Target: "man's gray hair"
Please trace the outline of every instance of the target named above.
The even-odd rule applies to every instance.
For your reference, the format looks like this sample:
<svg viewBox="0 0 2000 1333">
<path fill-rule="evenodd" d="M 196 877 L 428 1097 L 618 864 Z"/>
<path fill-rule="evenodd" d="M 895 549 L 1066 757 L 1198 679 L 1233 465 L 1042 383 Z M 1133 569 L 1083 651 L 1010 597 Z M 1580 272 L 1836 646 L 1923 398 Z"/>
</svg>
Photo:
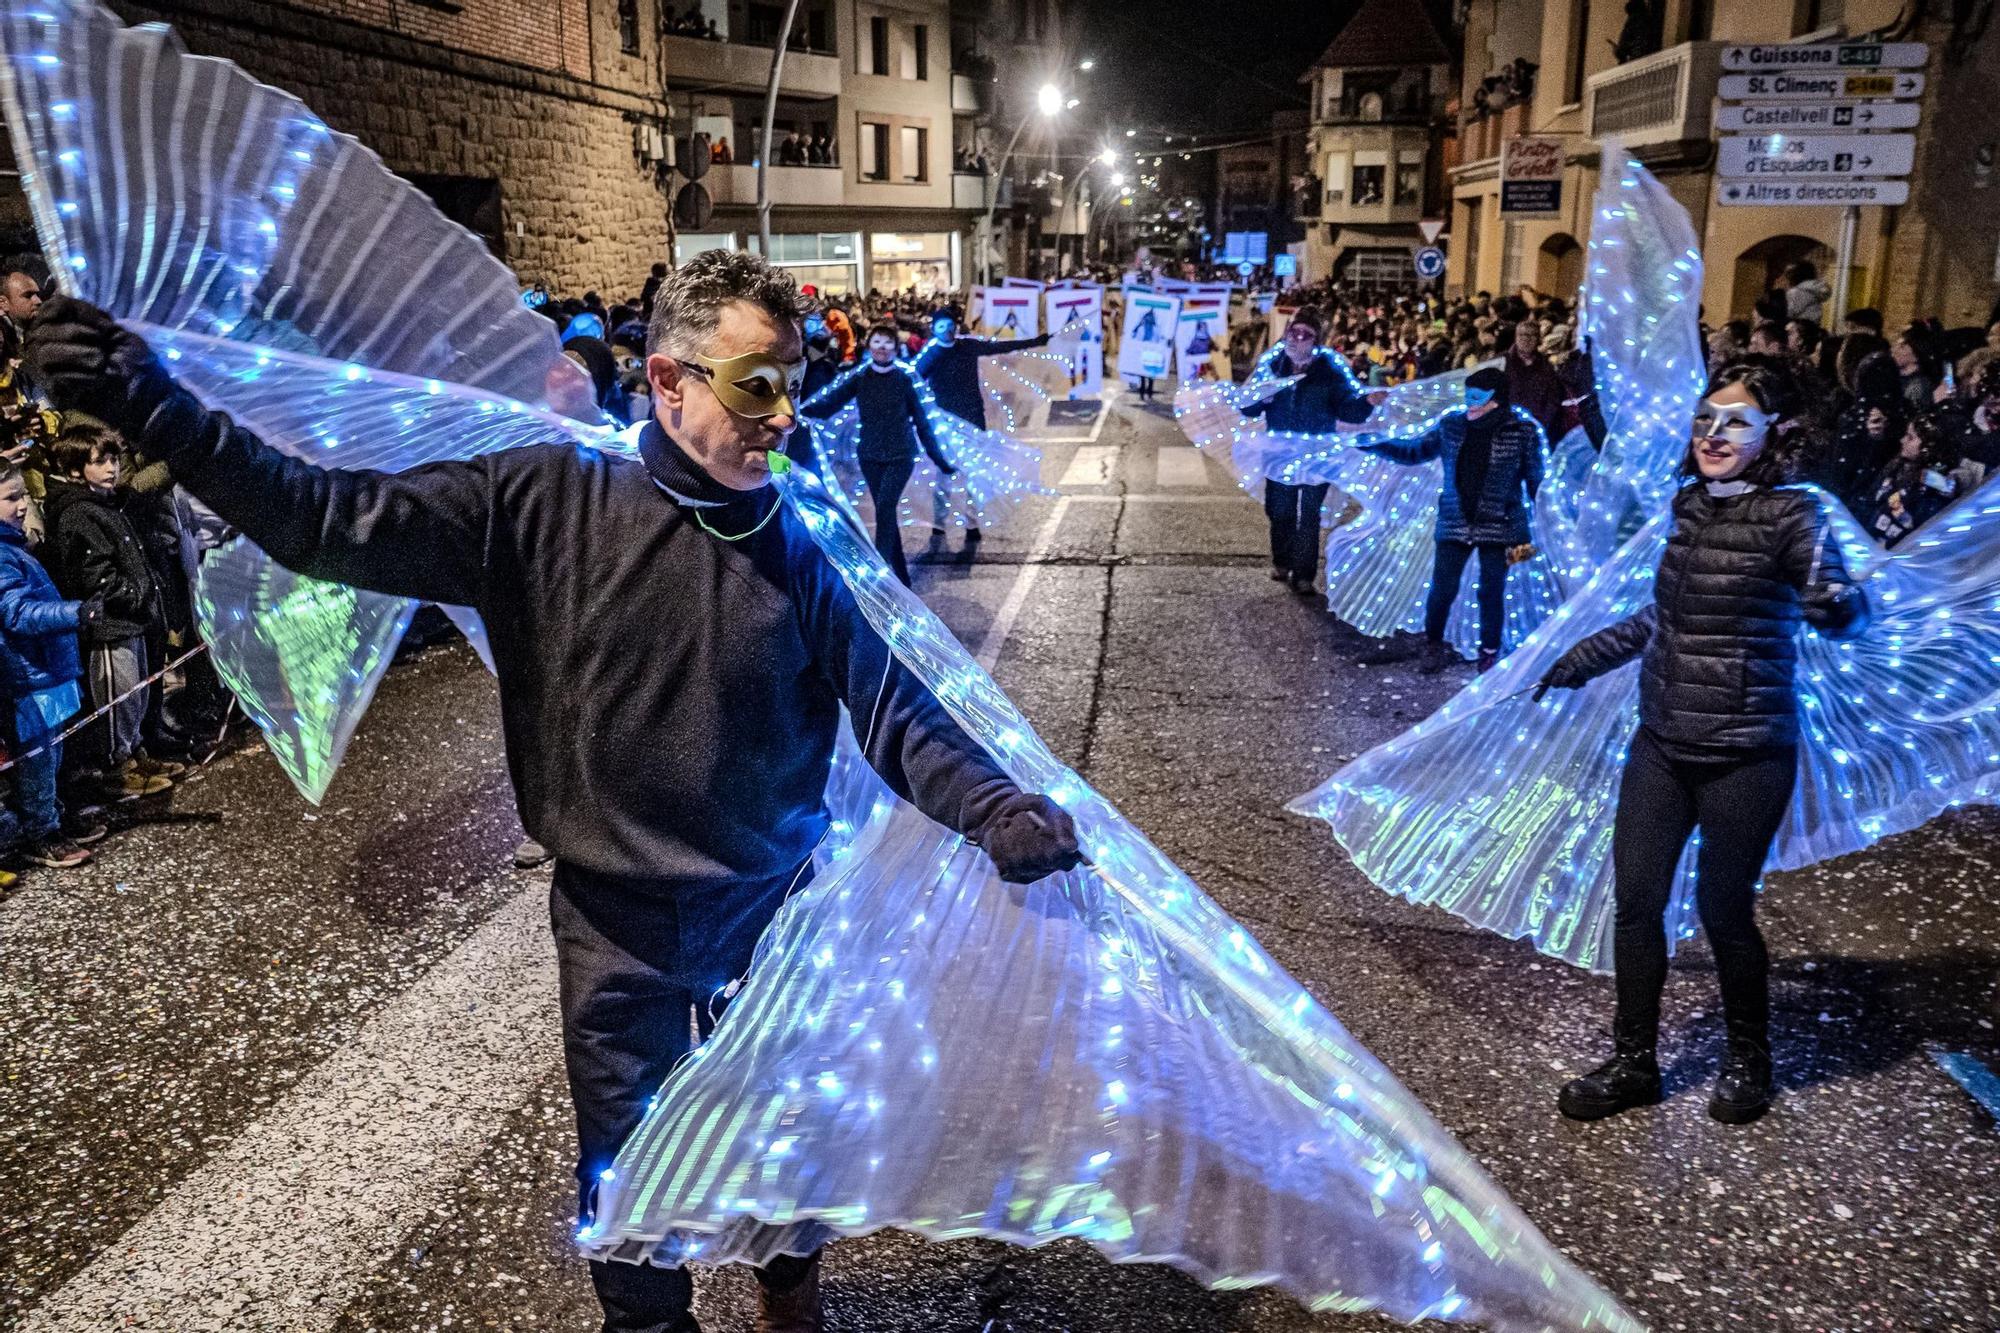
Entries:
<svg viewBox="0 0 2000 1333">
<path fill-rule="evenodd" d="M 688 358 L 705 351 L 718 326 L 723 308 L 736 301 L 746 301 L 761 308 L 782 325 L 795 325 L 801 318 L 799 290 L 794 279 L 753 252 L 716 250 L 702 253 L 668 275 L 658 289 L 647 341 L 648 352 Z"/>
</svg>

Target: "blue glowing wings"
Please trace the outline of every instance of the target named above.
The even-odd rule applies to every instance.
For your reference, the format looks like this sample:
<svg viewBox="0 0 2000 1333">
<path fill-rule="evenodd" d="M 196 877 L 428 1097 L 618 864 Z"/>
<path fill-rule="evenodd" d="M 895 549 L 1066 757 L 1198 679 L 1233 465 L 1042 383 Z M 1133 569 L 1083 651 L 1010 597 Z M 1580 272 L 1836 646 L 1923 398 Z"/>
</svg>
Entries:
<svg viewBox="0 0 2000 1333">
<path fill-rule="evenodd" d="M 1011 504 L 1031 494 L 1053 494 L 1040 482 L 1041 452 L 1009 435 L 977 427 L 938 406 L 929 386 L 909 362 L 898 361 L 895 370 L 911 378 L 941 452 L 957 471 L 946 477 L 921 451 L 899 508 L 899 523 L 905 526 L 986 528 L 993 525 Z M 828 468 L 849 501 L 857 506 L 868 494 L 858 460 L 860 424 L 858 404 L 850 402 L 827 420 L 808 420 L 800 427 L 812 429 L 815 450 L 823 466 Z M 847 380 L 868 372 L 865 362 L 848 369 L 820 392 L 825 395 Z"/>
<path fill-rule="evenodd" d="M 1380 1308 L 1407 1319 L 1431 1315 L 1521 1330 L 1635 1330 L 1637 1325 L 1538 1234 L 1412 1097 L 1237 925 L 1044 746 L 1018 711 L 935 618 L 890 576 L 851 517 L 811 472 L 795 472 L 783 495 L 896 654 L 1021 783 L 1072 808 L 1097 868 L 1024 890 L 1001 885 L 985 858 L 886 793 L 851 761 L 828 776 L 850 840 L 822 879 L 788 904 L 707 1055 L 676 1072 L 608 1185 L 605 1232 L 585 1241 L 628 1256 L 749 1255 L 886 1226 L 1034 1242 L 1080 1236 L 1115 1258 L 1172 1262 L 1218 1285 L 1280 1284 L 1322 1309 Z M 535 398 L 561 367 L 554 346 L 509 357 L 510 395 L 362 362 L 339 337 L 312 338 L 316 351 L 287 349 L 261 295 L 229 329 L 210 319 L 142 324 L 193 391 L 263 431 L 273 447 L 323 464 L 391 468 L 551 440 L 619 450 L 624 441 L 541 409 Z M 324 665 L 366 671 L 392 629 L 366 633 L 333 589 L 295 606 L 286 586 L 255 595 L 216 585 L 219 610 L 277 623 L 294 614 L 321 627 L 295 644 L 316 666 L 287 682 L 335 709 L 349 702 Z M 169 64 L 160 33 L 127 34 L 91 5 L 45 0 L 47 20 L 0 2 L 0 35 L 12 71 L 48 44 L 79 83 L 118 69 L 133 48 Z M 354 254 L 421 264 L 456 234 L 437 214 L 413 210 L 396 229 L 360 236 L 307 265 L 295 303 L 309 310 L 327 285 L 350 291 Z M 142 135 L 169 138 L 212 113 L 211 95 L 240 112 L 255 93 L 227 81 L 180 97 Z M 217 152 L 256 152 L 269 126 L 251 116 L 217 123 Z M 248 205 L 219 196 L 175 216 L 177 231 Z M 90 267 L 114 241 L 96 232 L 70 252 Z M 116 285 L 95 291 L 137 322 L 136 302 Z M 380 166 L 342 152 L 348 170 L 364 177 Z M 290 725 L 326 727 L 326 718 L 304 707 Z M 329 622 L 355 636 L 324 647 Z M 459 344 L 443 337 L 423 340 L 442 356 Z M 365 303 L 346 316 L 374 323 Z"/>
</svg>

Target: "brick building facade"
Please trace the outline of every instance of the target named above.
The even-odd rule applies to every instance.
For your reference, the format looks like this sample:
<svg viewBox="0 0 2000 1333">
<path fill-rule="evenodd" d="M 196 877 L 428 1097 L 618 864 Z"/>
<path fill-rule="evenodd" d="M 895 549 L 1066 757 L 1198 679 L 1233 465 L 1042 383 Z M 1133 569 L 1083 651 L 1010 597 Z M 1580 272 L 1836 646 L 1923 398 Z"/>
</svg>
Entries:
<svg viewBox="0 0 2000 1333">
<path fill-rule="evenodd" d="M 636 293 L 650 264 L 669 257 L 667 172 L 653 157 L 667 128 L 656 0 L 302 0 L 291 5 L 253 0 L 170 0 L 152 5 L 114 3 L 127 22 L 162 21 L 174 27 L 189 50 L 228 58 L 261 80 L 295 93 L 330 125 L 369 144 L 393 170 L 427 190 L 447 214 L 476 232 L 523 278 L 562 292 Z"/>
</svg>

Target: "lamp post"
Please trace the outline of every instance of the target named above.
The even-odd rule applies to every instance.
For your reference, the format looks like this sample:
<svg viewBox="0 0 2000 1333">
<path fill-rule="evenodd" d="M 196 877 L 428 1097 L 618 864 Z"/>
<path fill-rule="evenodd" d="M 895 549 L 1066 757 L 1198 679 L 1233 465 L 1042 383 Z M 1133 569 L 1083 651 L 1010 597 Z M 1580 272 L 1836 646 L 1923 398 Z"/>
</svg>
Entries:
<svg viewBox="0 0 2000 1333">
<path fill-rule="evenodd" d="M 758 224 L 763 257 L 768 261 L 771 254 L 770 209 L 767 175 L 773 148 L 775 110 L 779 92 L 784 58 L 799 6 L 799 0 L 788 0 L 774 48 L 768 81 L 763 115 L 762 138 L 756 160 L 756 184 Z"/>
<path fill-rule="evenodd" d="M 1003 178 L 1019 141 L 1029 122 L 1025 116 L 1017 126 L 995 171 L 987 179 L 987 203 L 980 234 L 981 248 L 981 285 L 990 284 L 992 238 L 991 229 L 997 202 L 999 180 Z M 1045 118 L 1052 118 L 1064 109 L 1065 98 L 1061 90 L 1052 84 L 1044 84 L 1037 90 L 1037 111 Z M 1074 99 L 1070 99 L 1070 105 L 1075 105 Z"/>
<path fill-rule="evenodd" d="M 1104 211 L 1100 209 L 1094 209 L 1090 224 L 1084 239 L 1084 256 L 1087 262 L 1089 257 L 1091 244 L 1094 238 L 1098 223 Z M 1109 179 L 1115 195 L 1123 195 L 1126 179 L 1123 173 L 1114 171 Z"/>
<path fill-rule="evenodd" d="M 1058 273 L 1060 276 L 1060 243 L 1061 229 L 1073 202 L 1079 200 L 1082 183 L 1093 163 L 1114 167 L 1117 160 L 1116 150 L 1106 147 L 1094 158 L 1084 164 L 1078 171 L 1075 178 L 1066 189 L 1057 216 L 1058 238 Z M 1086 252 L 1080 251 L 1079 263 L 1086 257 Z M 1088 238 L 1087 233 L 1083 244 L 1087 247 Z"/>
</svg>

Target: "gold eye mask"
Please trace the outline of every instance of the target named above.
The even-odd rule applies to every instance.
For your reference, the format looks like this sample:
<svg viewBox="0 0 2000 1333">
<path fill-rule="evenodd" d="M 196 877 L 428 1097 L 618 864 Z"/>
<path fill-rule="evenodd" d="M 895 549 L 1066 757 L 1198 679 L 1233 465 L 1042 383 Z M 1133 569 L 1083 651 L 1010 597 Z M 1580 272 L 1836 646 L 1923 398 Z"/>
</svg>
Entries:
<svg viewBox="0 0 2000 1333">
<path fill-rule="evenodd" d="M 801 390 L 806 364 L 804 360 L 785 364 L 766 352 L 755 352 L 723 360 L 698 355 L 682 364 L 696 370 L 708 379 L 717 398 L 726 409 L 737 415 L 753 419 L 763 419 L 779 415 L 796 416 L 793 397 Z"/>
</svg>

